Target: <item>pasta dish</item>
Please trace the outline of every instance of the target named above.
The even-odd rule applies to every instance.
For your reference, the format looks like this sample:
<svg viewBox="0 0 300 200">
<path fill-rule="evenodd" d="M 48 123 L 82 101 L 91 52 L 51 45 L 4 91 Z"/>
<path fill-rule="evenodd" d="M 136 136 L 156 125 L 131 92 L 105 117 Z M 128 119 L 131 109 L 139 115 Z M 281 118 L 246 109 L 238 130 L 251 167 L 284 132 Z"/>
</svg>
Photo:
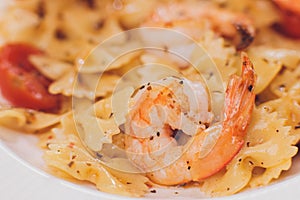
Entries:
<svg viewBox="0 0 300 200">
<path fill-rule="evenodd" d="M 189 186 L 198 188 L 208 196 L 223 196 L 235 194 L 246 189 L 265 186 L 280 178 L 283 172 L 289 170 L 293 164 L 293 157 L 297 154 L 300 137 L 300 0 L 199 0 L 177 1 L 101 0 L 10 0 L 5 3 L 0 19 L 0 125 L 5 127 L 36 136 L 46 164 L 45 170 L 59 177 L 76 181 L 87 181 L 96 186 L 99 191 L 127 196 L 142 197 L 152 191 L 153 187 Z"/>
</svg>

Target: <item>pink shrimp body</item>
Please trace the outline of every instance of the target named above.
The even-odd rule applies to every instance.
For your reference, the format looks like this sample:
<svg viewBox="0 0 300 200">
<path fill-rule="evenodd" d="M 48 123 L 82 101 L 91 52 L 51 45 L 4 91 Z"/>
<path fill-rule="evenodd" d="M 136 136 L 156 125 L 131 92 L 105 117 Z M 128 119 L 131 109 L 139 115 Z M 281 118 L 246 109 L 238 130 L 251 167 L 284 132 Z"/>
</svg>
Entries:
<svg viewBox="0 0 300 200">
<path fill-rule="evenodd" d="M 125 125 L 125 146 L 129 160 L 137 167 L 147 174 L 147 175 L 153 182 L 164 185 L 174 185 L 187 183 L 191 181 L 199 181 L 216 173 L 226 166 L 239 151 L 244 143 L 244 139 L 247 127 L 250 122 L 255 97 L 254 88 L 256 77 L 251 63 L 246 54 L 242 54 L 243 64 L 241 77 L 233 74 L 230 78 L 225 95 L 224 118 L 221 124 L 211 124 L 213 117 L 211 112 L 209 95 L 202 83 L 192 82 L 183 78 L 169 77 L 159 81 L 142 86 L 133 98 L 133 103 L 130 109 Z M 218 136 L 215 142 L 209 151 L 203 154 L 202 150 L 206 139 L 211 136 L 212 132 L 217 132 Z M 179 133 L 191 139 L 182 143 L 178 138 Z"/>
<path fill-rule="evenodd" d="M 239 14 L 228 11 L 218 8 L 212 6 L 207 3 L 198 3 L 190 4 L 177 2 L 173 2 L 168 4 L 163 4 L 157 7 L 150 18 L 146 20 L 143 26 L 150 27 L 157 27 L 172 28 L 191 36 L 191 37 L 196 38 L 200 36 L 203 29 L 203 22 L 205 21 L 210 22 L 204 26 L 208 26 L 217 33 L 233 41 L 233 42 L 238 50 L 244 49 L 251 44 L 254 38 L 255 34 L 255 29 L 251 19 L 243 14 Z"/>
</svg>

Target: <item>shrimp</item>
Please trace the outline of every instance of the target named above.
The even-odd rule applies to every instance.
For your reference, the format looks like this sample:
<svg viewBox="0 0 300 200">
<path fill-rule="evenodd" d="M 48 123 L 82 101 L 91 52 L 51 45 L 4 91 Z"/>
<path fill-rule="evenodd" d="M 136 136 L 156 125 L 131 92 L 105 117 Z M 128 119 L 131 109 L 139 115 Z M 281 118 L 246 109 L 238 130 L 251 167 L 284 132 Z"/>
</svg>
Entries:
<svg viewBox="0 0 300 200">
<path fill-rule="evenodd" d="M 255 29 L 253 24 L 251 20 L 246 16 L 242 14 L 238 14 L 218 8 L 213 7 L 210 5 L 202 2 L 201 4 L 174 3 L 165 4 L 157 7 L 151 16 L 143 25 L 149 27 L 158 27 L 171 28 L 176 29 L 192 37 L 196 38 L 200 35 L 203 30 L 203 26 L 201 27 L 202 22 L 206 19 L 209 23 L 211 29 L 223 36 L 233 41 L 233 42 L 238 50 L 244 49 L 251 44 L 254 38 L 255 34 Z"/>
<path fill-rule="evenodd" d="M 272 1 L 276 4 L 280 11 L 282 19 L 282 21 L 278 28 L 279 28 L 279 31 L 284 33 L 288 36 L 295 38 L 300 38 L 300 0 L 274 0 Z"/>
<path fill-rule="evenodd" d="M 225 93 L 224 112 L 223 111 L 224 118 L 222 122 L 212 124 L 213 117 L 211 111 L 210 99 L 207 91 L 202 83 L 192 82 L 183 78 L 170 77 L 159 81 L 142 86 L 133 98 L 133 103 L 127 116 L 125 127 L 125 149 L 127 152 L 128 158 L 134 165 L 147 174 L 150 180 L 157 184 L 166 185 L 178 185 L 187 183 L 193 181 L 200 181 L 216 173 L 222 169 L 230 162 L 243 146 L 247 128 L 250 122 L 255 98 L 254 88 L 256 79 L 252 64 L 246 54 L 242 53 L 243 64 L 241 77 L 234 75 L 231 76 Z M 205 150 L 205 142 L 211 137 L 216 137 L 209 150 Z M 187 141 L 179 141 L 182 136 L 188 139 Z"/>
</svg>

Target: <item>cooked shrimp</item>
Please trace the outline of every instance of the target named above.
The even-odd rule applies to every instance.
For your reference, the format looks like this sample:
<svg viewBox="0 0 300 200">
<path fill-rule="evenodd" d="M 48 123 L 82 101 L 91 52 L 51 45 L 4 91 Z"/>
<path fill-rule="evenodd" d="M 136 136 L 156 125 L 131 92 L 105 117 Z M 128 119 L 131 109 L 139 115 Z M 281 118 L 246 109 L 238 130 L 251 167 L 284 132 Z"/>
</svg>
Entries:
<svg viewBox="0 0 300 200">
<path fill-rule="evenodd" d="M 246 16 L 242 14 L 238 14 L 223 10 L 202 2 L 197 4 L 177 3 L 166 4 L 157 7 L 151 17 L 145 22 L 143 26 L 173 28 L 183 32 L 193 37 L 199 37 L 199 33 L 204 29 L 200 26 L 205 18 L 209 23 L 211 29 L 223 36 L 233 41 L 239 51 L 240 50 L 245 48 L 250 45 L 254 38 L 255 34 L 255 30 L 251 20 Z"/>
<path fill-rule="evenodd" d="M 255 97 L 254 88 L 256 77 L 250 61 L 247 56 L 243 54 L 243 64 L 241 77 L 234 75 L 230 78 L 225 96 L 224 118 L 220 124 L 212 124 L 212 115 L 209 101 L 210 101 L 208 93 L 203 84 L 189 81 L 183 78 L 170 77 L 160 81 L 143 86 L 140 89 L 133 98 L 133 104 L 130 109 L 125 125 L 125 147 L 130 161 L 145 173 L 153 182 L 164 185 L 174 185 L 187 183 L 191 181 L 199 181 L 216 173 L 229 163 L 239 151 L 244 143 L 244 139 L 247 127 L 250 122 Z M 207 151 L 206 143 L 214 137 L 216 138 Z M 188 142 L 179 140 L 182 136 L 190 138 Z"/>
<path fill-rule="evenodd" d="M 281 29 L 279 30 L 289 36 L 296 38 L 300 38 L 300 0 L 273 0 L 273 1 L 278 7 L 281 12 L 282 20 L 282 21 L 279 28 Z"/>
</svg>

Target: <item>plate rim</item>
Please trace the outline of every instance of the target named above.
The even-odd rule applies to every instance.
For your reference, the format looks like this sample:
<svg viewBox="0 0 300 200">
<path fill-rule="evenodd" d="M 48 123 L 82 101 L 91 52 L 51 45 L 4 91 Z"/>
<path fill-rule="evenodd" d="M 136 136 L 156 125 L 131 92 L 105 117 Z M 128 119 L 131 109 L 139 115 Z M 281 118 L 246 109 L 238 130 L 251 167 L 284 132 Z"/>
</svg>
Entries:
<svg viewBox="0 0 300 200">
<path fill-rule="evenodd" d="M 27 196 L 31 200 L 37 199 L 50 200 L 57 198 L 62 199 L 80 200 L 84 198 L 89 198 L 89 200 L 95 200 L 100 198 L 104 200 L 132 200 L 134 199 L 149 200 L 154 198 L 135 198 L 106 193 L 90 188 L 83 187 L 77 184 L 56 177 L 32 165 L 20 157 L 11 149 L 7 145 L 0 137 L 0 179 L 6 181 L 0 181 L 1 195 L 4 199 L 26 199 Z M 296 199 L 297 196 L 300 196 L 300 190 L 296 190 L 300 183 L 300 174 L 293 177 L 290 177 L 285 180 L 280 181 L 267 186 L 257 188 L 230 196 L 211 198 L 205 198 L 201 200 L 241 200 L 239 199 L 248 200 L 252 199 L 263 200 L 269 199 L 276 200 L 280 200 L 284 197 L 288 199 Z M 185 197 L 174 197 L 177 199 L 188 199 Z M 13 184 L 13 190 L 8 188 Z M 39 190 L 34 190 L 37 186 Z M 189 199 L 195 199 L 193 196 Z M 174 199 L 173 195 L 170 199 Z M 162 198 L 166 200 L 170 198 Z M 28 184 L 29 181 L 32 184 Z"/>
</svg>

